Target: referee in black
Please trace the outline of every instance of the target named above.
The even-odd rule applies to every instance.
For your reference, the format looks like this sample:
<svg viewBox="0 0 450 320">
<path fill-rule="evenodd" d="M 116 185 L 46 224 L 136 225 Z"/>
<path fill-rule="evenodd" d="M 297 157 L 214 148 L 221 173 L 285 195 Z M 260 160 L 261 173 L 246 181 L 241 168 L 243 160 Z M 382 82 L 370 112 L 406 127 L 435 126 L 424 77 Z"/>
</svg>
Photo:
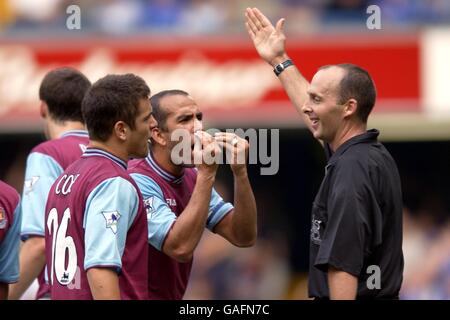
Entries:
<svg viewBox="0 0 450 320">
<path fill-rule="evenodd" d="M 318 299 L 398 299 L 403 273 L 402 236 L 402 199 L 400 179 L 396 164 L 387 150 L 377 139 L 379 132 L 375 129 L 367 130 L 367 119 L 375 103 L 376 91 L 371 76 L 363 69 L 353 64 L 343 64 L 321 67 L 309 85 L 286 54 L 284 45 L 285 37 L 283 31 L 284 19 L 280 19 L 275 26 L 255 7 L 246 11 L 246 27 L 260 56 L 271 65 L 294 105 L 315 137 L 323 144 L 327 158 L 324 178 L 313 203 L 310 251 L 309 296 Z"/>
</svg>

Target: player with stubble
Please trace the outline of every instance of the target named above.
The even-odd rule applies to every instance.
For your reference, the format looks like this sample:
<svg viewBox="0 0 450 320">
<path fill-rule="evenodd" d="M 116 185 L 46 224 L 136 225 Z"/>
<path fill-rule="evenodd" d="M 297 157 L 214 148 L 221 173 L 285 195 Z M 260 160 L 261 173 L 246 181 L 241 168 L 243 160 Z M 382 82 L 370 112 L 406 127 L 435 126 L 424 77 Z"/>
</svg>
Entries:
<svg viewBox="0 0 450 320">
<path fill-rule="evenodd" d="M 195 250 L 206 228 L 224 238 L 237 247 L 248 247 L 255 244 L 257 232 L 257 213 L 255 200 L 247 172 L 246 161 L 249 145 L 247 141 L 231 133 L 219 132 L 212 136 L 203 130 L 202 113 L 194 99 L 183 90 L 166 90 L 152 96 L 151 101 L 157 125 L 152 129 L 150 154 L 144 159 L 130 162 L 129 172 L 138 185 L 143 195 L 147 212 L 148 223 L 149 281 L 149 298 L 161 300 L 178 300 L 183 298 L 189 279 Z M 219 161 L 208 161 L 208 155 L 219 155 L 223 151 L 228 152 L 234 179 L 234 205 L 224 201 L 214 188 L 215 180 Z M 176 147 L 187 142 L 187 146 L 183 152 L 183 159 L 176 159 Z M 175 132 L 185 133 L 183 142 L 175 138 Z"/>
</svg>

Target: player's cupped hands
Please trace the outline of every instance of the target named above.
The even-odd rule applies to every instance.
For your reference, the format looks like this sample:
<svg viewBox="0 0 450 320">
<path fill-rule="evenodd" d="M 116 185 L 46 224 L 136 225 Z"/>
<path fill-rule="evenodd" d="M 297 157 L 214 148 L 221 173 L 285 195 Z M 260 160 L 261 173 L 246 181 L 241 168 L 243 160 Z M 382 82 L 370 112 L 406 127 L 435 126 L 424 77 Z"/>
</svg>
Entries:
<svg viewBox="0 0 450 320">
<path fill-rule="evenodd" d="M 195 131 L 195 141 L 193 151 L 194 164 L 200 172 L 206 172 L 215 174 L 218 168 L 219 160 L 222 156 L 221 148 L 214 138 L 208 133 L 204 131 Z"/>
<path fill-rule="evenodd" d="M 246 27 L 256 49 L 261 58 L 273 66 L 283 61 L 278 61 L 285 59 L 285 36 L 283 30 L 285 19 L 283 18 L 277 21 L 275 28 L 273 25 L 265 15 L 257 8 L 247 8 L 245 13 L 246 19 Z"/>
<path fill-rule="evenodd" d="M 227 163 L 229 163 L 233 172 L 236 174 L 246 171 L 246 166 L 249 149 L 249 144 L 247 140 L 240 137 L 233 133 L 223 132 L 215 132 L 214 138 L 221 147 L 225 149 L 226 155 Z"/>
</svg>

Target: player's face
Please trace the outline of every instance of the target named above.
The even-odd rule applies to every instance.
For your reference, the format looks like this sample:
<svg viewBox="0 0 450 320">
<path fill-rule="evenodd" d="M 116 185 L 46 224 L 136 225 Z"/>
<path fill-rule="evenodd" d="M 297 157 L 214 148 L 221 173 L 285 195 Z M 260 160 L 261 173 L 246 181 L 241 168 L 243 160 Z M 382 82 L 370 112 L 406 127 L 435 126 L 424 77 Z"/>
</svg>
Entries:
<svg viewBox="0 0 450 320">
<path fill-rule="evenodd" d="M 310 118 L 312 129 L 314 137 L 329 143 L 333 142 L 341 125 L 343 118 L 343 109 L 341 105 L 338 105 L 338 90 L 340 81 L 344 75 L 344 71 L 342 69 L 335 67 L 331 67 L 326 69 L 320 70 L 314 75 L 307 93 L 308 93 L 308 98 L 301 110 Z"/>
<path fill-rule="evenodd" d="M 130 132 L 129 145 L 129 152 L 132 157 L 137 158 L 142 158 L 147 156 L 148 152 L 148 140 L 150 137 L 150 128 L 156 125 L 156 121 L 152 114 L 152 109 L 150 103 L 148 99 L 141 99 L 139 103 L 139 107 L 138 114 L 135 120 L 135 128 Z"/>
<path fill-rule="evenodd" d="M 193 164 L 193 156 L 192 151 L 194 144 L 194 134 L 196 131 L 203 130 L 202 118 L 203 116 L 193 98 L 189 96 L 180 95 L 166 96 L 161 103 L 161 104 L 165 109 L 167 113 L 166 125 L 167 129 L 166 139 L 168 139 L 167 147 L 170 152 L 181 140 L 171 141 L 172 134 L 177 130 L 184 130 L 185 134 L 182 137 L 189 137 L 188 141 L 182 141 L 185 143 L 190 143 L 191 150 L 190 159 Z"/>
</svg>

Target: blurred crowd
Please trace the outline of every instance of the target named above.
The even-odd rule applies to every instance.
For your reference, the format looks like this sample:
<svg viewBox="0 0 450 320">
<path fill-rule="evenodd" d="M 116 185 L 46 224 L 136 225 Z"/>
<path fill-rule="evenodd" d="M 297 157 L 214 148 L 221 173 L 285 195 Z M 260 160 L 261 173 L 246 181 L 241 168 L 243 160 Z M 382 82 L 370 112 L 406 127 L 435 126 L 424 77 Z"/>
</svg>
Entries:
<svg viewBox="0 0 450 320">
<path fill-rule="evenodd" d="M 247 248 L 239 248 L 232 245 L 223 238 L 210 232 L 205 232 L 197 248 L 191 276 L 185 299 L 217 299 L 221 300 L 236 299 L 247 299 L 251 300 L 256 299 L 268 300 L 289 299 L 288 290 L 292 283 L 292 268 L 289 261 L 290 248 L 285 231 L 283 235 L 274 225 L 270 233 L 264 232 L 262 223 L 269 223 L 263 208 L 267 203 L 258 196 L 258 205 L 259 235 L 255 246 Z M 227 201 L 233 201 L 232 189 L 224 181 L 218 180 L 215 186 L 218 193 Z M 272 212 L 272 214 L 280 215 L 280 212 Z"/>
<path fill-rule="evenodd" d="M 70 5 L 78 5 L 81 10 L 81 31 L 99 34 L 168 34 L 190 35 L 205 34 L 232 34 L 245 32 L 243 25 L 244 8 L 255 5 L 275 20 L 281 17 L 287 18 L 286 28 L 288 32 L 304 33 L 343 29 L 348 31 L 348 27 L 365 26 L 368 15 L 366 11 L 369 5 L 377 4 L 381 9 L 382 28 L 413 28 L 431 24 L 450 24 L 450 1 L 446 0 L 276 0 L 125 0 L 33 0 L 0 0 L 0 32 L 7 35 L 19 33 L 57 33 L 67 31 L 65 21 L 72 11 L 65 12 Z"/>
<path fill-rule="evenodd" d="M 404 240 L 403 247 L 405 260 L 404 279 L 401 291 L 401 299 L 412 300 L 450 300 L 450 220 L 448 212 L 444 212 L 439 205 L 439 200 L 435 198 L 427 202 L 427 205 L 415 211 L 405 210 L 404 217 Z"/>
</svg>

